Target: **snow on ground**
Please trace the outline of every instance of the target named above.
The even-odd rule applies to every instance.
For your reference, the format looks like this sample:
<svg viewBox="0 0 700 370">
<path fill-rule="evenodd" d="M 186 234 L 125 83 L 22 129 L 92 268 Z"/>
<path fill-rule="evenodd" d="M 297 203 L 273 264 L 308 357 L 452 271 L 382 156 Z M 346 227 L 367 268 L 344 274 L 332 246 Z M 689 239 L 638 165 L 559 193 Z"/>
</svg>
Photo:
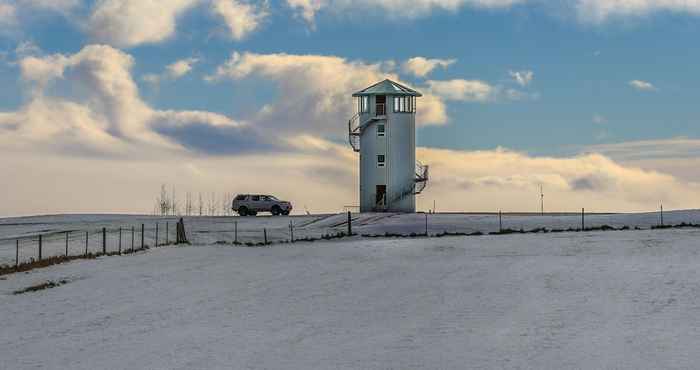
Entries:
<svg viewBox="0 0 700 370">
<path fill-rule="evenodd" d="M 414 239 L 352 240 L 252 248 L 213 245 L 158 249 L 134 255 L 75 262 L 7 277 L 0 282 L 0 369 L 230 369 L 460 369 L 468 368 L 617 369 L 695 368 L 700 360 L 700 231 L 694 230 L 635 231 Z M 50 280 L 70 280 L 61 287 L 14 296 L 13 291 Z"/>
<path fill-rule="evenodd" d="M 159 242 L 164 242 L 165 222 L 169 223 L 169 241 L 175 240 L 175 217 L 132 216 L 128 215 L 58 215 L 0 219 L 0 264 L 13 264 L 15 260 L 15 242 L 17 238 L 23 238 L 20 249 L 20 260 L 25 261 L 38 256 L 38 235 L 43 234 L 43 256 L 59 255 L 65 253 L 65 232 L 70 230 L 69 253 L 75 255 L 85 253 L 85 231 L 89 231 L 89 251 L 100 252 L 102 235 L 100 230 L 105 226 L 109 231 L 107 237 L 107 251 L 118 251 L 118 228 L 123 228 L 123 248 L 131 248 L 131 227 L 136 228 L 135 245 L 140 246 L 140 225 L 145 224 L 144 240 L 147 245 L 153 245 L 155 238 L 156 222 L 159 226 Z M 291 239 L 289 224 L 294 224 L 294 238 L 318 238 L 326 234 L 334 234 L 347 230 L 347 214 L 329 214 L 324 215 L 277 217 L 184 217 L 189 240 L 196 244 L 213 244 L 220 241 L 231 243 L 235 240 L 235 230 L 238 229 L 238 242 L 262 243 L 266 229 L 269 242 L 279 242 Z M 382 235 L 386 233 L 407 235 L 425 233 L 427 216 L 429 235 L 447 232 L 471 233 L 478 231 L 485 233 L 497 231 L 499 227 L 498 214 L 382 214 L 353 214 L 353 232 L 359 234 Z M 578 214 L 549 214 L 544 216 L 520 214 L 505 214 L 503 218 L 503 228 L 528 230 L 544 227 L 551 229 L 580 228 L 582 217 Z M 623 226 L 648 228 L 661 222 L 659 213 L 642 213 L 638 214 L 599 214 L 586 216 L 586 227 L 607 225 L 619 228 Z M 666 224 L 693 223 L 700 224 L 700 210 L 667 212 L 664 217 Z"/>
</svg>

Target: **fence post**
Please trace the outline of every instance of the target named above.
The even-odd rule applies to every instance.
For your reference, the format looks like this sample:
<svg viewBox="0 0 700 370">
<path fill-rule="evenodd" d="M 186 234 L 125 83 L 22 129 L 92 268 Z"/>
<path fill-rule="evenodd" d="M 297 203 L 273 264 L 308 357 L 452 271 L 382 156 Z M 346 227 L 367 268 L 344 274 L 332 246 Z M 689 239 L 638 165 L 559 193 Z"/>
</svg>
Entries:
<svg viewBox="0 0 700 370">
<path fill-rule="evenodd" d="M 664 224 L 664 219 L 663 204 L 661 204 L 660 212 L 662 213 L 660 213 L 661 219 L 661 225 L 663 228 Z"/>
<path fill-rule="evenodd" d="M 291 243 L 294 243 L 294 228 L 293 223 L 291 220 L 289 226 L 290 227 Z"/>
<path fill-rule="evenodd" d="M 103 238 L 102 243 L 103 251 L 103 255 L 106 255 L 106 228 L 104 227 L 103 226 L 102 233 Z"/>
<path fill-rule="evenodd" d="M 428 234 L 428 213 L 425 213 L 425 235 L 427 238 Z"/>
<path fill-rule="evenodd" d="M 19 239 L 17 239 L 16 242 L 16 269 L 18 268 L 19 264 Z"/>
<path fill-rule="evenodd" d="M 145 237 L 144 233 L 145 229 L 145 225 L 143 223 L 141 226 L 141 249 L 144 249 L 144 237 Z"/>
<path fill-rule="evenodd" d="M 499 210 L 499 233 L 501 233 L 503 232 L 502 217 L 502 212 L 503 211 Z"/>
<path fill-rule="evenodd" d="M 581 231 L 585 231 L 585 208 L 582 208 L 581 219 Z"/>
<path fill-rule="evenodd" d="M 156 223 L 155 240 L 155 247 L 158 247 L 158 237 L 159 225 L 160 224 Z"/>
<path fill-rule="evenodd" d="M 122 229 L 120 226 L 119 230 L 119 234 L 118 251 L 121 256 L 122 246 Z"/>
<path fill-rule="evenodd" d="M 352 236 L 352 224 L 351 213 L 349 210 L 347 213 L 348 232 L 348 236 Z"/>
<path fill-rule="evenodd" d="M 169 244 L 169 224 L 170 223 L 166 222 L 166 232 L 165 237 L 166 241 L 166 245 Z"/>
<path fill-rule="evenodd" d="M 266 245 L 268 244 L 267 233 L 266 228 L 264 228 L 264 244 Z"/>
<path fill-rule="evenodd" d="M 65 249 L 65 256 L 68 257 L 69 255 L 69 237 L 70 231 L 68 231 L 66 232 Z"/>
<path fill-rule="evenodd" d="M 234 224 L 234 244 L 238 244 L 238 221 L 235 221 Z"/>
<path fill-rule="evenodd" d="M 39 241 L 38 258 L 40 262 L 42 259 L 42 235 L 39 235 Z"/>
<path fill-rule="evenodd" d="M 85 255 L 87 258 L 88 254 L 88 247 L 89 231 L 86 231 L 85 238 Z"/>
<path fill-rule="evenodd" d="M 134 241 L 135 239 L 135 228 L 136 227 L 132 226 L 131 231 L 131 247 L 132 253 L 135 253 Z"/>
</svg>

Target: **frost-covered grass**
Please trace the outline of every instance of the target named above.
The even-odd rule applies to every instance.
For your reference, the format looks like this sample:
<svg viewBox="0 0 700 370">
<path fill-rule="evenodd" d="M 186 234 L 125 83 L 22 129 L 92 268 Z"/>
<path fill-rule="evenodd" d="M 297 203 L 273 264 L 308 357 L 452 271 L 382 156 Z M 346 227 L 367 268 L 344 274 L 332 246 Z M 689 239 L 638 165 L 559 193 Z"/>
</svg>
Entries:
<svg viewBox="0 0 700 370">
<path fill-rule="evenodd" d="M 83 369 L 442 369 L 487 368 L 586 369 L 695 368 L 700 360 L 700 230 L 647 230 L 635 231 L 539 234 L 428 239 L 362 239 L 253 248 L 210 245 L 162 248 L 135 255 L 75 262 L 7 277 L 0 284 L 0 369 L 58 368 Z M 11 293 L 49 281 L 66 281 L 59 287 L 18 295 Z"/>
</svg>

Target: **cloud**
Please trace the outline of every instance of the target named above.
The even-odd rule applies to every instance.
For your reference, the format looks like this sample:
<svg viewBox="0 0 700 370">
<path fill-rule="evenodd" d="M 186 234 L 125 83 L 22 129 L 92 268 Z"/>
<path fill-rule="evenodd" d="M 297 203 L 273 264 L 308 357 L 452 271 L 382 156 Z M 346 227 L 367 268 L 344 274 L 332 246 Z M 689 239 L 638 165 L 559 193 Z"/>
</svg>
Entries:
<svg viewBox="0 0 700 370">
<path fill-rule="evenodd" d="M 424 77 L 431 73 L 434 69 L 439 67 L 446 68 L 455 63 L 457 59 L 429 59 L 422 57 L 415 57 L 408 60 L 403 64 L 402 68 L 404 72 L 412 74 L 418 77 Z"/>
<path fill-rule="evenodd" d="M 0 146 L 14 147 L 28 145 L 44 144 L 54 151 L 84 151 L 113 156 L 131 155 L 129 148 L 144 146 L 155 150 L 208 152 L 205 141 L 238 135 L 247 139 L 245 148 L 241 143 L 232 145 L 229 151 L 246 150 L 257 143 L 263 151 L 270 147 L 265 138 L 252 127 L 219 114 L 199 111 L 163 111 L 151 108 L 140 97 L 138 88 L 131 75 L 131 71 L 134 61 L 130 55 L 106 45 L 91 45 L 72 55 L 54 55 L 43 57 L 26 57 L 20 61 L 22 80 L 31 93 L 31 98 L 19 111 L 0 113 L 0 128 L 6 131 Z M 188 134 L 198 133 L 201 137 L 192 140 Z M 61 89 L 48 88 L 55 84 L 61 84 Z M 64 91 L 68 94 L 56 95 L 55 91 Z M 212 152 L 221 152 L 223 148 L 217 147 Z"/>
<path fill-rule="evenodd" d="M 323 10 L 337 14 L 343 14 L 349 12 L 370 12 L 375 11 L 381 13 L 383 17 L 396 18 L 417 18 L 426 16 L 435 10 L 442 10 L 454 12 L 463 7 L 490 9 L 506 9 L 518 4 L 525 4 L 528 0 L 286 0 L 288 6 L 297 12 L 304 20 L 313 25 L 317 13 Z"/>
<path fill-rule="evenodd" d="M 655 91 L 658 89 L 651 83 L 646 81 L 638 80 L 633 80 L 628 82 L 628 84 L 634 88 L 640 91 Z"/>
<path fill-rule="evenodd" d="M 530 85 L 534 78 L 534 72 L 529 70 L 525 70 L 527 71 L 509 71 L 509 74 L 517 84 L 523 87 Z"/>
<path fill-rule="evenodd" d="M 351 61 L 335 56 L 309 55 L 240 53 L 235 52 L 227 62 L 219 67 L 214 75 L 209 77 L 209 81 L 236 80 L 256 78 L 274 82 L 278 89 L 279 100 L 262 108 L 255 118 L 251 119 L 258 126 L 274 128 L 280 132 L 291 132 L 312 133 L 323 136 L 329 135 L 337 139 L 345 137 L 347 120 L 355 113 L 351 94 L 386 78 L 401 82 L 396 74 L 385 69 L 386 63 L 367 63 L 360 61 Z M 447 123 L 447 117 L 444 103 L 440 97 L 427 93 L 419 100 L 418 123 L 423 125 Z"/>
<path fill-rule="evenodd" d="M 618 163 L 603 155 L 594 153 L 563 158 L 547 157 L 535 157 L 502 149 L 487 151 L 465 151 L 419 148 L 417 157 L 424 163 L 430 164 L 432 180 L 424 196 L 419 198 L 419 204 L 426 208 L 435 198 L 443 211 L 474 210 L 494 210 L 501 209 L 513 211 L 537 210 L 538 205 L 539 184 L 543 184 L 547 190 L 548 210 L 572 211 L 585 206 L 589 210 L 606 211 L 638 211 L 652 209 L 660 198 L 678 208 L 696 207 L 700 204 L 700 198 L 694 194 L 700 188 L 697 183 L 682 181 L 671 175 Z"/>
<path fill-rule="evenodd" d="M 629 17 L 637 17 L 646 16 L 656 12 L 660 12 L 665 11 L 679 13 L 686 13 L 694 15 L 700 15 L 700 2 L 696 0 L 576 0 L 576 8 L 579 15 L 583 20 L 591 22 L 600 23 L 607 21 L 612 18 Z"/>
<path fill-rule="evenodd" d="M 96 41 L 102 42 L 121 47 L 129 47 L 144 44 L 161 42 L 171 37 L 175 33 L 176 19 L 186 11 L 199 4 L 203 0 L 179 0 L 157 1 L 129 0 L 98 0 L 88 21 L 88 28 L 91 35 Z"/>
<path fill-rule="evenodd" d="M 199 58 L 187 58 L 175 62 L 166 66 L 165 71 L 161 74 L 147 74 L 142 77 L 143 80 L 153 85 L 158 85 L 161 81 L 165 79 L 172 80 L 176 80 L 188 74 L 193 69 L 195 64 L 199 62 Z"/>
<path fill-rule="evenodd" d="M 484 81 L 475 80 L 453 79 L 455 80 L 439 81 L 429 80 L 427 82 L 429 89 L 432 93 L 445 99 L 445 100 L 475 102 L 486 102 L 495 99 L 498 89 Z"/>
<path fill-rule="evenodd" d="M 213 0 L 213 12 L 223 18 L 230 32 L 231 37 L 235 40 L 241 40 L 245 38 L 260 27 L 265 18 L 269 15 L 267 2 L 263 1 L 257 6 L 250 3 L 234 0 Z"/>
<path fill-rule="evenodd" d="M 258 192 L 271 193 L 293 201 L 299 211 L 306 206 L 313 212 L 339 212 L 344 206 L 358 203 L 357 177 L 358 157 L 348 147 L 311 136 L 294 138 L 298 150 L 290 152 L 225 152 L 220 156 L 201 156 L 191 152 L 161 152 L 156 155 L 111 159 L 98 157 L 48 156 L 26 151 L 21 155 L 0 156 L 0 165 L 6 172 L 5 190 L 12 194 L 2 209 L 5 214 L 29 213 L 90 212 L 150 212 L 153 199 L 162 183 L 172 184 L 181 192 Z M 539 209 L 539 184 L 546 189 L 546 209 L 553 211 L 576 211 L 583 207 L 591 211 L 643 211 L 655 209 L 660 198 L 668 208 L 700 207 L 698 184 L 680 180 L 670 175 L 620 164 L 600 154 L 580 155 L 566 158 L 538 157 L 502 149 L 479 151 L 471 151 L 418 148 L 417 158 L 431 166 L 431 180 L 425 192 L 417 198 L 419 210 L 429 209 L 435 199 L 440 211 L 534 211 Z M 44 192 L 45 182 L 35 182 L 35 178 L 56 179 L 51 193 Z"/>
</svg>

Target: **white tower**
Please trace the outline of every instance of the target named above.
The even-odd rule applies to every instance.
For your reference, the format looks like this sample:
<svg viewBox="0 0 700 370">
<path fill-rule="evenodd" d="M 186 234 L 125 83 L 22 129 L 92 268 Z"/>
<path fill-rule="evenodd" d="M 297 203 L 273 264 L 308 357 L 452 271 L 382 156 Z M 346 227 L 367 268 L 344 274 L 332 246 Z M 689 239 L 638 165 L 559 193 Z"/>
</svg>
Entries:
<svg viewBox="0 0 700 370">
<path fill-rule="evenodd" d="M 416 162 L 415 119 L 417 98 L 422 96 L 419 92 L 387 79 L 354 94 L 357 102 L 357 112 L 349 121 L 349 141 L 355 152 L 360 152 L 360 212 L 416 212 L 415 195 L 421 193 L 427 185 L 428 177 L 428 167 Z"/>
</svg>

